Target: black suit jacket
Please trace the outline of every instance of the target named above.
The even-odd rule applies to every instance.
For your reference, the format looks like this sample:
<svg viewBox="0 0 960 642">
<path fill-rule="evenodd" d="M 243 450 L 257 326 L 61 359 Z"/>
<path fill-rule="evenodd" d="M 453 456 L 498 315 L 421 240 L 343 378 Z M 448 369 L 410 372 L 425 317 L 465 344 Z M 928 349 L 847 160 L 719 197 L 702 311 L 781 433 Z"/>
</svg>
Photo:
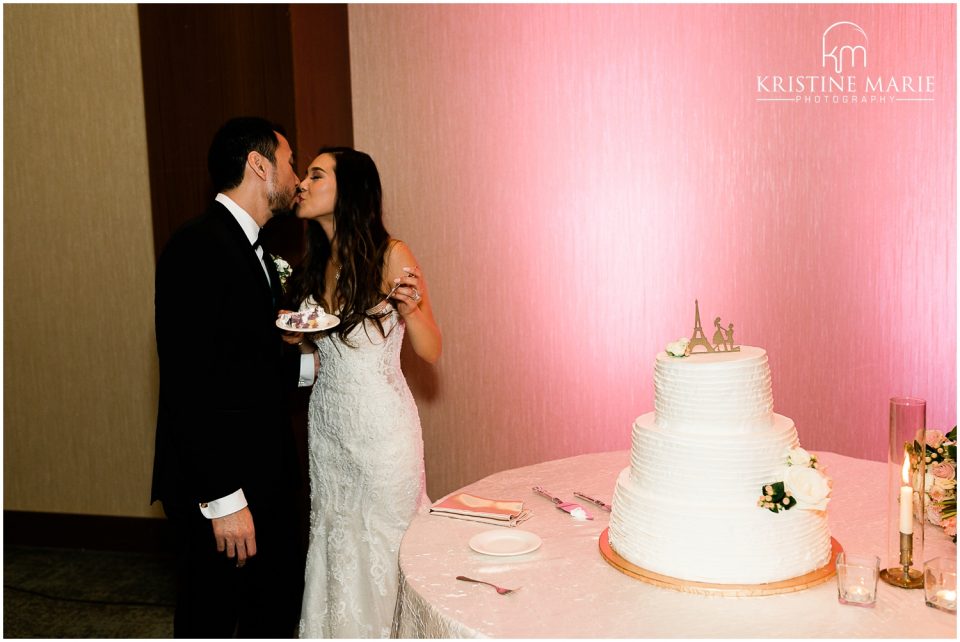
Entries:
<svg viewBox="0 0 960 642">
<path fill-rule="evenodd" d="M 152 499 L 184 507 L 223 497 L 241 488 L 251 506 L 278 493 L 293 493 L 300 479 L 293 436 L 286 407 L 285 391 L 296 386 L 299 370 L 299 351 L 283 343 L 275 323 L 281 291 L 275 268 L 268 256 L 264 258 L 272 281 L 269 286 L 259 260 L 238 222 L 221 203 L 213 202 L 205 214 L 181 227 L 171 238 L 158 260 L 156 276 L 155 315 L 160 371 L 160 390 L 153 478 Z"/>
</svg>

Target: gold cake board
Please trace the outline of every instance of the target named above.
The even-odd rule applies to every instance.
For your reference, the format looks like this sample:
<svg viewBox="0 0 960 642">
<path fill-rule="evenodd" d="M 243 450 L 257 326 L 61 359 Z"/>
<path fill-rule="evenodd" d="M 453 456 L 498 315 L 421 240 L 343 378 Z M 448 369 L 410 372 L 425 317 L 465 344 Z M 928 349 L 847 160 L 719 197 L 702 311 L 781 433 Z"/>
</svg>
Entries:
<svg viewBox="0 0 960 642">
<path fill-rule="evenodd" d="M 834 561 L 843 548 L 836 539 L 831 538 L 832 551 L 829 562 L 822 567 L 804 575 L 791 579 L 765 584 L 717 584 L 684 580 L 658 574 L 634 565 L 620 556 L 609 544 L 608 527 L 600 534 L 599 547 L 601 555 L 611 566 L 628 575 L 650 584 L 683 592 L 703 595 L 737 597 L 761 596 L 800 591 L 825 582 L 836 573 Z"/>
</svg>

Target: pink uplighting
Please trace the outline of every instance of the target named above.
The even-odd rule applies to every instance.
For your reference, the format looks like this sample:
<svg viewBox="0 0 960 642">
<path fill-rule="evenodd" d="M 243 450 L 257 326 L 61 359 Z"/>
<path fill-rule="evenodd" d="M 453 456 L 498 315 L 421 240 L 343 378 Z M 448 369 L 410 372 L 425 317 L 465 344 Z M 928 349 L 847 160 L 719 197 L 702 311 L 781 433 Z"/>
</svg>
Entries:
<svg viewBox="0 0 960 642">
<path fill-rule="evenodd" d="M 735 324 L 737 341 L 769 351 L 777 412 L 795 419 L 804 447 L 872 459 L 884 459 L 889 397 L 905 395 L 926 398 L 928 426 L 949 429 L 956 421 L 956 74 L 955 5 L 356 5 L 349 8 L 355 139 L 382 167 L 391 229 L 413 247 L 428 274 L 446 351 L 434 376 L 411 372 L 423 419 L 431 495 L 495 470 L 568 455 L 629 447 L 630 423 L 653 406 L 652 371 L 655 352 L 692 330 L 695 298 L 710 336 L 715 315 Z M 863 59 L 825 57 L 823 32 L 837 22 L 853 22 L 865 35 L 838 29 L 827 34 L 864 47 Z M 796 76 L 838 76 L 834 65 L 843 63 L 844 91 L 798 91 Z M 440 456 L 461 448 L 500 455 L 463 463 L 455 481 Z"/>
</svg>

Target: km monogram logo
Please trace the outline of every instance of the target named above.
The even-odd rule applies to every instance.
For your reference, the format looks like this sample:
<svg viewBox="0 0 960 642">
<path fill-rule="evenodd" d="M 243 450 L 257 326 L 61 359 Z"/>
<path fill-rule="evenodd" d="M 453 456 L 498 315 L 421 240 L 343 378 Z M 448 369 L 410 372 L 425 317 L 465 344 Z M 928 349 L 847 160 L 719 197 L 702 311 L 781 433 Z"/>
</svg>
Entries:
<svg viewBox="0 0 960 642">
<path fill-rule="evenodd" d="M 838 74 L 842 73 L 845 66 L 852 68 L 857 67 L 858 52 L 862 68 L 867 67 L 867 37 L 863 29 L 854 23 L 845 21 L 841 21 L 833 24 L 824 31 L 822 38 L 822 66 L 826 68 L 832 59 L 833 71 Z"/>
</svg>

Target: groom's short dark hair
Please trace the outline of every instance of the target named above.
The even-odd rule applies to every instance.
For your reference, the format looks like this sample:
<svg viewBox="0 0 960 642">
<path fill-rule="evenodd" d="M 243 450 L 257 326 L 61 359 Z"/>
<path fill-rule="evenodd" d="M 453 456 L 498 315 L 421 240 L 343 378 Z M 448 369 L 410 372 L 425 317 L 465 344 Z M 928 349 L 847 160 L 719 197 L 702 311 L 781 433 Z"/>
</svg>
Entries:
<svg viewBox="0 0 960 642">
<path fill-rule="evenodd" d="M 286 135 L 284 130 L 280 125 L 258 117 L 238 117 L 227 121 L 215 134 L 208 153 L 208 167 L 214 189 L 219 192 L 239 186 L 242 182 L 247 156 L 251 151 L 256 151 L 275 164 L 276 152 L 279 142 L 275 132 Z"/>
</svg>

